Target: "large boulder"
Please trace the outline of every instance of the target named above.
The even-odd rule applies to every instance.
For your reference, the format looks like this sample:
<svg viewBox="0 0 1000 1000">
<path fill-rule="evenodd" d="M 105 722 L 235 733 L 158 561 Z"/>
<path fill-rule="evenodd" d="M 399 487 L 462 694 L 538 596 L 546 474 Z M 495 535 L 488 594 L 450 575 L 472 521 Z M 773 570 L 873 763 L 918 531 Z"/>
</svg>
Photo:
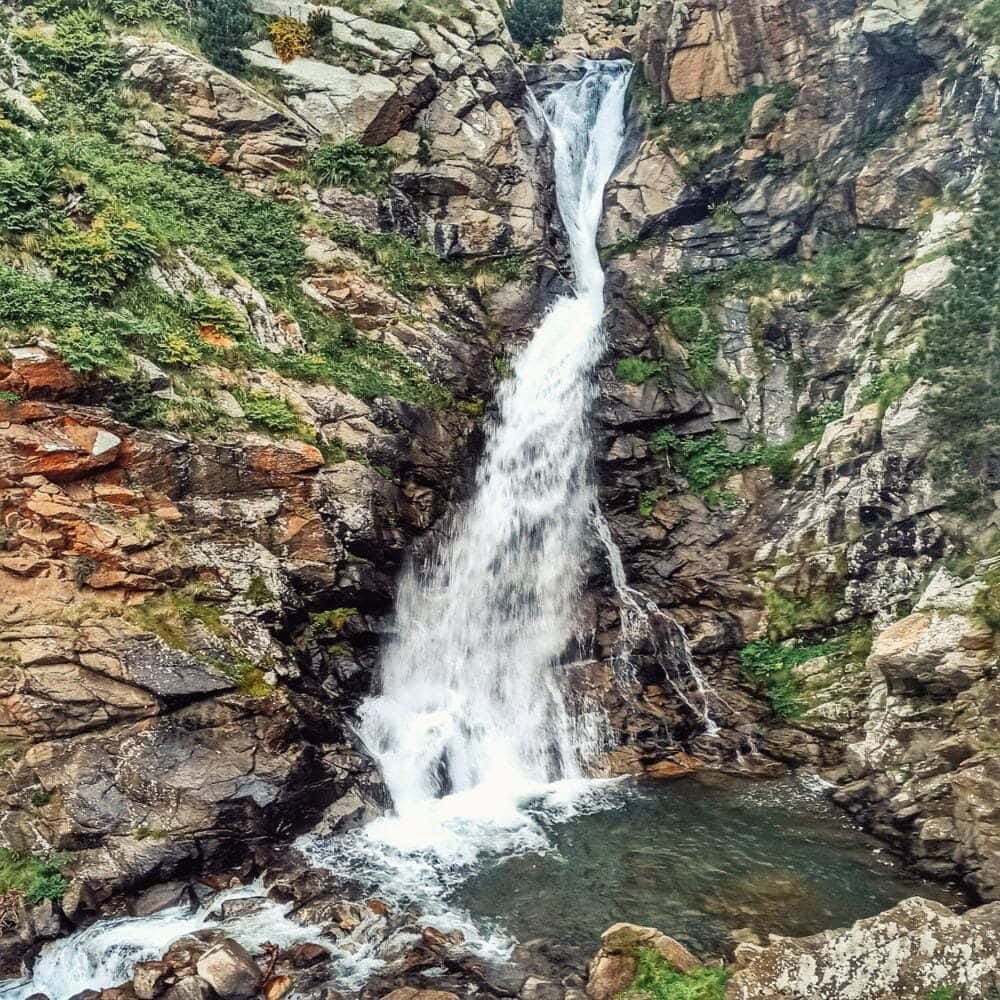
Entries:
<svg viewBox="0 0 1000 1000">
<path fill-rule="evenodd" d="M 612 1000 L 629 987 L 635 977 L 638 952 L 643 949 L 650 949 L 656 952 L 680 972 L 688 972 L 701 966 L 701 961 L 677 941 L 653 928 L 626 923 L 617 923 L 608 928 L 602 935 L 601 947 L 589 966 L 586 992 L 590 1000 Z"/>
<path fill-rule="evenodd" d="M 879 915 L 859 921 L 849 928 L 828 931 L 802 939 L 780 938 L 765 948 L 744 944 L 738 953 L 746 964 L 730 981 L 726 1000 L 844 1000 L 849 997 L 867 1000 L 923 1000 L 936 990 L 953 990 L 960 996 L 983 996 L 1000 972 L 1000 904 L 990 904 L 958 917 L 941 904 L 914 897 Z"/>
<path fill-rule="evenodd" d="M 205 952 L 198 961 L 196 965 L 198 976 L 209 984 L 221 1000 L 245 1000 L 256 995 L 262 983 L 262 973 L 252 957 L 237 941 L 226 939 Z"/>
</svg>

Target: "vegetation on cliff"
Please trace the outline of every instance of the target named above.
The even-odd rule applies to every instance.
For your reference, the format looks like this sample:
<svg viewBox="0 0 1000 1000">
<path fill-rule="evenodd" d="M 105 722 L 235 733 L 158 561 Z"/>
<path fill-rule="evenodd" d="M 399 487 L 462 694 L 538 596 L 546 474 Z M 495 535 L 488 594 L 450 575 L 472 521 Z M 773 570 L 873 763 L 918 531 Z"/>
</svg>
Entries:
<svg viewBox="0 0 1000 1000">
<path fill-rule="evenodd" d="M 66 859 L 59 855 L 41 857 L 0 848 L 0 899 L 10 893 L 22 894 L 29 903 L 36 904 L 48 899 L 59 899 L 65 892 L 69 884 L 60 870 Z"/>
<path fill-rule="evenodd" d="M 913 365 L 919 372 L 922 367 L 936 387 L 930 403 L 933 429 L 939 441 L 932 462 L 937 476 L 949 484 L 956 506 L 976 504 L 1000 485 L 1000 338 L 1000 256 L 996 251 L 1000 238 L 1000 170 L 993 165 L 983 183 L 981 201 L 975 213 L 968 238 L 958 243 L 951 252 L 954 267 L 949 283 L 934 303 L 926 323 L 924 363 L 921 367 L 919 355 Z"/>
</svg>

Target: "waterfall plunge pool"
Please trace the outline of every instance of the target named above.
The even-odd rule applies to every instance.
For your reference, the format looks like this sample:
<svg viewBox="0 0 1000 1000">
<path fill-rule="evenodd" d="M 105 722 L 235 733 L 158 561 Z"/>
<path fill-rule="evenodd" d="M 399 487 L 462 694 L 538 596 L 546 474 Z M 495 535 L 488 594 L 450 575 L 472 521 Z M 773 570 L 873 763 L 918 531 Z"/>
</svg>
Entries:
<svg viewBox="0 0 1000 1000">
<path fill-rule="evenodd" d="M 450 900 L 484 930 L 490 925 L 521 941 L 545 936 L 566 945 L 584 961 L 595 952 L 602 932 L 613 923 L 624 921 L 657 927 L 702 954 L 722 953 L 731 942 L 731 931 L 748 927 L 764 937 L 769 933 L 799 936 L 850 924 L 916 894 L 954 905 L 962 898 L 944 887 L 908 875 L 884 845 L 858 831 L 830 800 L 818 779 L 796 777 L 754 782 L 712 772 L 663 782 L 644 782 L 623 789 L 619 807 L 586 813 L 546 828 L 551 847 L 543 853 L 525 852 L 492 862 L 455 887 Z"/>
</svg>

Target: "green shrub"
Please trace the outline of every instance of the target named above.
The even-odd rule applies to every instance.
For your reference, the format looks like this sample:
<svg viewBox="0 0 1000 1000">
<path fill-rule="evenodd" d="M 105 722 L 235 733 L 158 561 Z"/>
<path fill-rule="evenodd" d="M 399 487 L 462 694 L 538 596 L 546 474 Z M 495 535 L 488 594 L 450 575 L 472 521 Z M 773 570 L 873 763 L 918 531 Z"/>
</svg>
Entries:
<svg viewBox="0 0 1000 1000">
<path fill-rule="evenodd" d="M 240 404 L 249 423 L 273 433 L 293 434 L 301 431 L 302 427 L 300 419 L 287 401 L 265 392 L 237 390 L 233 393 Z"/>
<path fill-rule="evenodd" d="M 185 20 L 185 12 L 181 0 L 100 0 L 100 7 L 122 24 L 131 25 L 150 20 L 162 20 L 168 23 L 179 23 Z"/>
<path fill-rule="evenodd" d="M 638 500 L 637 509 L 640 516 L 645 518 L 650 516 L 658 503 L 661 495 L 659 489 L 653 489 L 640 492 Z"/>
<path fill-rule="evenodd" d="M 768 613 L 768 637 L 774 641 L 780 641 L 803 631 L 815 630 L 829 625 L 840 604 L 839 595 L 822 591 L 807 599 L 783 594 L 775 590 L 770 590 L 765 597 L 765 603 Z"/>
<path fill-rule="evenodd" d="M 328 143 L 320 146 L 309 160 L 308 171 L 315 182 L 322 186 L 345 187 L 355 193 L 378 193 L 385 190 L 395 162 L 393 153 L 384 147 L 366 145 L 353 138 L 337 143 Z"/>
<path fill-rule="evenodd" d="M 1000 569 L 994 569 L 986 574 L 983 579 L 986 585 L 976 596 L 973 602 L 973 612 L 991 629 L 995 632 L 1000 632 Z"/>
<path fill-rule="evenodd" d="M 715 968 L 699 968 L 687 973 L 680 973 L 653 948 L 639 948 L 636 955 L 637 963 L 635 976 L 630 987 L 621 994 L 618 1000 L 701 1000 L 724 1000 L 727 982 L 731 974 L 727 970 Z"/>
<path fill-rule="evenodd" d="M 21 233 L 42 228 L 54 217 L 53 197 L 60 189 L 58 166 L 51 154 L 39 150 L 37 156 L 0 159 L 0 229 L 13 233 Z"/>
<path fill-rule="evenodd" d="M 812 645 L 779 645 L 769 641 L 762 640 L 749 643 L 740 653 L 741 668 L 746 676 L 763 689 L 774 712 L 781 717 L 791 719 L 799 717 L 805 710 L 793 671 L 796 666 L 814 658 L 843 651 L 843 642 L 838 640 Z"/>
<path fill-rule="evenodd" d="M 458 263 L 442 260 L 427 246 L 394 234 L 374 232 L 346 223 L 328 222 L 328 232 L 335 241 L 353 250 L 372 263 L 374 269 L 391 290 L 405 295 L 428 289 L 469 285 L 470 274 L 468 268 Z"/>
<path fill-rule="evenodd" d="M 339 633 L 350 619 L 358 615 L 358 609 L 350 607 L 344 607 L 311 614 L 310 621 L 313 629 L 333 633 Z"/>
<path fill-rule="evenodd" d="M 622 358 L 616 365 L 615 374 L 619 380 L 633 384 L 640 385 L 659 375 L 663 369 L 662 362 L 648 360 L 637 356 Z"/>
<path fill-rule="evenodd" d="M 724 436 L 718 432 L 703 435 L 679 437 L 667 428 L 662 428 L 652 435 L 649 442 L 653 451 L 659 453 L 669 452 L 673 468 L 687 479 L 692 491 L 703 495 L 717 482 L 734 471 L 760 463 L 760 449 L 752 449 L 742 452 L 733 452 L 726 445 Z"/>
<path fill-rule="evenodd" d="M 910 372 L 907 365 L 891 365 L 874 376 L 863 388 L 860 394 L 859 401 L 866 405 L 874 403 L 878 404 L 880 412 L 884 414 L 890 405 L 902 397 L 913 383 L 913 377 Z"/>
<path fill-rule="evenodd" d="M 53 854 L 46 858 L 16 852 L 0 847 L 0 897 L 9 893 L 22 894 L 29 903 L 36 904 L 48 899 L 60 899 L 68 889 L 68 883 L 61 870 L 66 861 L 66 856 Z"/>
<path fill-rule="evenodd" d="M 98 299 L 107 299 L 125 283 L 144 272 L 156 257 L 156 245 L 142 226 L 112 211 L 102 211 L 93 220 L 85 230 L 67 221 L 55 227 L 43 245 L 43 256 L 55 274 L 69 282 L 83 286 Z"/>
<path fill-rule="evenodd" d="M 719 327 L 714 317 L 707 311 L 696 306 L 675 306 L 667 312 L 666 318 L 672 332 L 687 347 L 687 365 L 692 383 L 702 389 L 708 388 L 715 379 L 719 342 Z"/>
<path fill-rule="evenodd" d="M 523 46 L 528 47 L 551 42 L 560 29 L 563 14 L 562 0 L 513 0 L 504 12 L 510 34 L 514 40 Z"/>
<path fill-rule="evenodd" d="M 87 329 L 74 325 L 55 332 L 55 342 L 61 358 L 68 367 L 75 371 L 85 373 L 103 369 L 115 369 L 125 364 L 127 355 L 113 327 L 102 333 L 96 330 Z"/>
<path fill-rule="evenodd" d="M 117 93 L 122 65 L 121 53 L 110 37 L 100 16 L 92 10 L 81 8 L 70 11 L 56 20 L 51 36 L 36 31 L 16 33 L 15 38 L 17 47 L 42 76 L 48 98 L 46 102 L 46 116 L 77 128 L 82 125 L 107 130 L 115 128 L 124 119 L 117 98 Z"/>
<path fill-rule="evenodd" d="M 249 42 L 252 36 L 254 23 L 248 0 L 195 0 L 195 19 L 196 37 L 205 56 L 218 67 L 230 73 L 239 74 L 247 68 L 247 62 L 241 51 Z"/>
<path fill-rule="evenodd" d="M 297 283 L 305 265 L 304 249 L 298 234 L 299 210 L 295 207 L 252 195 L 233 187 L 223 173 L 183 154 L 165 163 L 142 161 L 96 135 L 65 140 L 61 150 L 68 165 L 90 176 L 91 186 L 107 200 L 119 201 L 158 243 L 197 248 L 207 260 L 231 265 L 265 291 L 278 293 Z"/>
</svg>

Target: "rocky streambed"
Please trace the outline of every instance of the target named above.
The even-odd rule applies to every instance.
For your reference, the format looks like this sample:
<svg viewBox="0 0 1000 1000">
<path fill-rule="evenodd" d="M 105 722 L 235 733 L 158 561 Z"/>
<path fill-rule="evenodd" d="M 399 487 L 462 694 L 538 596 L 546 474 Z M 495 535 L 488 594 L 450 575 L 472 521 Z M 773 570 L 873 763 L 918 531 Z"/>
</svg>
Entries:
<svg viewBox="0 0 1000 1000">
<path fill-rule="evenodd" d="M 922 999 L 938 988 L 953 989 L 955 996 L 982 997 L 999 973 L 1000 903 L 963 912 L 962 897 L 908 875 L 872 841 L 849 827 L 816 779 L 747 780 L 715 774 L 653 785 L 621 786 L 609 791 L 600 810 L 547 826 L 552 838 L 547 850 L 482 860 L 428 915 L 416 901 L 378 895 L 379 886 L 314 867 L 294 849 L 258 861 L 265 869 L 230 873 L 225 890 L 199 881 L 164 884 L 133 899 L 128 912 L 47 947 L 35 962 L 35 979 L 28 985 L 7 984 L 4 995 L 18 999 L 44 994 L 52 1000 L 230 1000 L 393 996 L 398 1000 L 443 1000 L 447 997 L 521 997 L 525 1000 L 611 1000 L 629 993 L 636 981 L 666 967 L 718 992 L 703 995 L 760 1000 L 780 995 L 797 1000 L 833 1000 L 847 996 Z M 648 920 L 650 927 L 613 919 L 625 913 Z"/>
</svg>

